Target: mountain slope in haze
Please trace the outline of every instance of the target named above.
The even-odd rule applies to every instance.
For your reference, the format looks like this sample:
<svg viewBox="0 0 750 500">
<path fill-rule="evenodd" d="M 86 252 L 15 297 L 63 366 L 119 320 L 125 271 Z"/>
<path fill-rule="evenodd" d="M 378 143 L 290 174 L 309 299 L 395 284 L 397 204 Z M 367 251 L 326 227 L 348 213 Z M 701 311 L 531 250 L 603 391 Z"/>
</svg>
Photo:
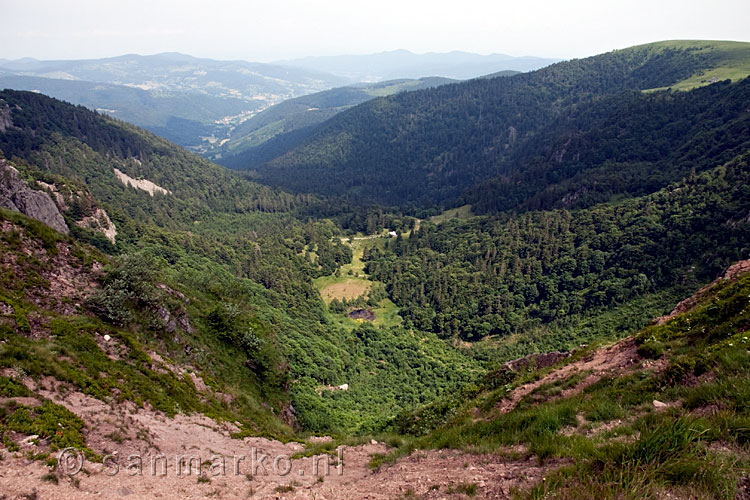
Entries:
<svg viewBox="0 0 750 500">
<path fill-rule="evenodd" d="M 353 81 L 376 81 L 403 78 L 419 78 L 427 76 L 437 76 L 462 80 L 474 78 L 504 70 L 525 72 L 534 70 L 559 61 L 555 59 L 534 57 L 516 57 L 500 54 L 482 55 L 458 51 L 446 53 L 434 53 L 416 54 L 403 49 L 375 54 L 310 57 L 279 62 L 282 64 L 322 71 L 349 78 Z"/>
<path fill-rule="evenodd" d="M 187 147 L 199 146 L 203 141 L 201 137 L 221 136 L 222 130 L 229 126 L 215 123 L 225 118 L 255 112 L 267 105 L 261 101 L 250 101 L 237 97 L 213 96 L 197 92 L 172 92 L 163 94 L 128 86 L 85 81 L 56 79 L 14 75 L 0 77 L 0 88 L 34 91 L 101 112 L 145 128 L 171 141 Z"/>
<path fill-rule="evenodd" d="M 210 158 L 223 158 L 222 164 L 242 165 L 247 160 L 245 156 L 237 156 L 248 150 L 256 148 L 278 135 L 287 134 L 302 128 L 310 128 L 353 106 L 381 96 L 435 87 L 455 81 L 449 79 L 436 77 L 427 77 L 416 80 L 401 79 L 370 84 L 362 84 L 328 90 L 288 100 L 273 106 L 255 115 L 232 130 L 229 140 L 215 153 L 209 154 Z"/>
<path fill-rule="evenodd" d="M 560 63 L 532 72 L 505 78 L 472 81 L 373 100 L 338 115 L 321 125 L 302 143 L 255 170 L 254 175 L 263 182 L 295 190 L 347 196 L 392 205 L 457 204 L 467 188 L 495 177 L 498 181 L 483 197 L 501 199 L 493 208 L 512 208 L 546 190 L 550 178 L 529 187 L 522 180 L 531 178 L 534 165 L 546 161 L 554 166 L 562 147 L 552 150 L 541 138 L 557 135 L 563 146 L 580 134 L 567 123 L 570 114 L 583 114 L 591 107 L 618 120 L 615 103 L 623 101 L 617 94 L 677 85 L 707 71 L 716 71 L 729 61 L 750 59 L 750 44 L 687 46 L 682 42 L 665 42 L 626 49 L 588 58 Z M 719 115 L 705 123 L 721 136 L 723 127 L 745 126 L 747 116 L 740 103 L 748 83 L 739 82 L 722 90 L 733 101 L 712 111 L 709 101 L 703 104 L 706 116 Z M 635 108 L 647 108 L 651 102 L 662 100 L 668 103 L 661 116 L 652 116 L 656 121 L 674 117 L 689 121 L 687 101 L 710 100 L 711 92 L 672 99 L 656 92 L 636 94 L 630 104 Z M 620 188 L 606 178 L 614 169 L 628 173 L 631 165 L 636 165 L 637 184 L 646 181 L 653 151 L 643 147 L 627 160 L 630 166 L 607 167 L 600 181 L 616 192 Z M 567 150 L 562 158 L 574 164 L 556 173 L 553 182 L 559 184 L 594 167 L 594 163 L 581 168 L 575 162 L 576 155 L 588 152 Z M 668 135 L 675 130 L 654 129 L 661 146 L 683 147 Z M 665 180 L 674 181 L 684 175 L 684 164 L 673 170 L 667 164 Z M 608 160 L 606 148 L 596 153 L 597 144 L 591 142 L 589 152 L 599 154 L 597 166 Z M 633 137 L 637 136 L 638 123 L 622 123 Z M 694 138 L 701 134 L 700 126 L 691 128 Z M 476 194 L 463 199 L 469 202 L 483 198 Z M 574 194 L 580 186 L 574 183 L 567 190 Z M 608 104 L 598 103 L 606 96 Z"/>
<path fill-rule="evenodd" d="M 173 141 L 196 150 L 209 149 L 212 141 L 223 138 L 233 126 L 260 110 L 283 100 L 344 84 L 346 80 L 332 75 L 305 69 L 239 61 L 222 61 L 196 58 L 174 52 L 149 56 L 131 55 L 103 59 L 60 61 L 40 61 L 29 59 L 2 63 L 0 87 L 21 90 L 35 90 L 54 97 L 95 109 L 146 128 Z"/>
</svg>

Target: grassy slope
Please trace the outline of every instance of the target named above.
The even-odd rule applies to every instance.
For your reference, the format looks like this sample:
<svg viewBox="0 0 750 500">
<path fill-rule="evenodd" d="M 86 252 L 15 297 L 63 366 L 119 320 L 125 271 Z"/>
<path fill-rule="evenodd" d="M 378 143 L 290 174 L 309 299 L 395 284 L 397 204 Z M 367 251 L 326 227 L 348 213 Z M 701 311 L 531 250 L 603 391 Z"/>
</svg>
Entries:
<svg viewBox="0 0 750 500">
<path fill-rule="evenodd" d="M 464 205 L 459 207 L 447 210 L 440 214 L 430 218 L 430 221 L 436 224 L 439 224 L 446 221 L 454 219 L 467 219 L 473 217 L 472 209 L 471 205 Z"/>
<path fill-rule="evenodd" d="M 35 378 L 50 376 L 94 397 L 104 400 L 129 400 L 141 406 L 147 403 L 153 408 L 168 414 L 199 411 L 219 420 L 240 421 L 248 434 L 263 434 L 289 438 L 292 430 L 277 418 L 263 401 L 276 405 L 286 399 L 286 395 L 275 394 L 243 365 L 243 356 L 214 337 L 196 319 L 216 304 L 216 298 L 185 287 L 180 287 L 191 301 L 185 304 L 166 293 L 157 294 L 158 304 L 173 314 L 183 313 L 192 320 L 193 332 L 178 330 L 172 335 L 146 314 L 135 314 L 122 327 L 109 324 L 91 314 L 88 303 L 83 302 L 70 314 L 71 297 L 57 297 L 50 286 L 60 286 L 54 272 L 62 258 L 76 275 L 95 280 L 98 273 L 95 269 L 109 263 L 110 259 L 90 247 L 63 236 L 40 223 L 15 212 L 0 209 L 0 221 L 10 229 L 0 231 L 0 253 L 3 257 L 0 303 L 12 312 L 0 315 L 0 367 L 14 370 L 19 376 L 28 375 Z M 115 359 L 108 356 L 95 341 L 106 334 L 127 354 Z M 201 394 L 189 376 L 190 371 L 202 377 L 210 389 Z M 160 353 L 166 364 L 152 360 L 147 352 Z M 255 319 L 252 324 L 260 331 L 269 328 Z M 231 395 L 234 402 L 230 404 L 223 401 L 222 393 Z M 203 353 L 187 360 L 188 349 Z M 184 370 L 182 375 L 172 372 L 173 367 Z"/>
<path fill-rule="evenodd" d="M 709 53 L 713 55 L 712 68 L 697 73 L 670 86 L 673 90 L 689 90 L 709 84 L 713 81 L 720 81 L 728 79 L 737 81 L 750 75 L 750 43 L 744 42 L 722 41 L 686 40 L 675 40 L 659 42 L 642 46 L 653 48 L 658 51 L 670 48 L 675 49 L 693 49 L 700 54 Z"/>
<path fill-rule="evenodd" d="M 517 493 L 518 498 L 662 498 L 669 495 L 685 498 L 733 498 L 747 481 L 750 446 L 750 363 L 748 333 L 750 321 L 750 273 L 736 279 L 719 281 L 688 311 L 661 325 L 649 326 L 636 335 L 632 353 L 625 358 L 631 365 L 601 372 L 591 380 L 591 370 L 569 369 L 595 357 L 601 348 L 593 346 L 579 350 L 554 368 L 516 372 L 506 369 L 496 371 L 484 380 L 481 388 L 465 388 L 462 397 L 435 403 L 399 420 L 400 428 L 422 436 L 406 440 L 389 456 L 374 456 L 373 467 L 391 461 L 416 448 L 454 448 L 516 454 L 508 448 L 520 444 L 520 454 L 536 455 L 539 460 L 563 465 L 548 475 L 544 482 Z M 526 384 L 537 382 L 509 413 L 499 414 L 498 406 Z"/>
</svg>

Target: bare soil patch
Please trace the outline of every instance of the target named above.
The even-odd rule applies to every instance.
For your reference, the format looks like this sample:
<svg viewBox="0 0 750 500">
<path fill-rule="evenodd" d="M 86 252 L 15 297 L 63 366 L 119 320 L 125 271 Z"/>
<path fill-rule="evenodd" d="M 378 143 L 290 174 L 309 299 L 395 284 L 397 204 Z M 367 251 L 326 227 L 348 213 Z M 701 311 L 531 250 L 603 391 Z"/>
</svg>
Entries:
<svg viewBox="0 0 750 500">
<path fill-rule="evenodd" d="M 393 465 L 374 471 L 369 468 L 371 454 L 387 452 L 385 444 L 375 442 L 355 447 L 342 447 L 343 469 L 339 473 L 336 457 L 317 458 L 319 475 L 313 475 L 313 458 L 290 459 L 303 446 L 298 443 L 283 443 L 263 438 L 232 439 L 231 433 L 237 430 L 234 424 L 217 422 L 201 415 L 178 415 L 173 419 L 148 409 L 137 408 L 130 403 L 106 403 L 77 392 L 60 391 L 59 385 L 48 380 L 38 386 L 29 379 L 28 384 L 44 396 L 70 409 L 87 423 L 85 432 L 88 445 L 98 453 L 111 455 L 108 466 L 88 461 L 84 465 L 85 471 L 71 477 L 57 471 L 57 483 L 50 481 L 50 469 L 40 461 L 28 459 L 25 453 L 43 451 L 44 443 L 26 445 L 18 452 L 3 451 L 4 456 L 0 470 L 0 490 L 5 498 L 26 498 L 30 495 L 45 499 L 77 499 L 91 497 L 110 499 L 130 498 L 151 499 L 217 498 L 228 499 L 312 499 L 347 500 L 364 499 L 383 500 L 413 495 L 427 499 L 463 497 L 454 493 L 461 487 L 475 488 L 477 498 L 511 498 L 512 488 L 526 487 L 540 480 L 552 465 L 540 466 L 535 458 L 511 459 L 498 456 L 450 450 L 416 452 Z M 195 467 L 190 475 L 176 473 L 176 457 L 198 457 L 194 465 L 203 462 L 203 479 L 199 481 Z M 152 474 L 150 460 L 161 455 L 167 457 L 167 473 L 163 475 L 159 461 L 156 475 Z M 253 472 L 251 461 L 254 449 L 258 459 L 264 455 L 268 457 Z M 212 464 L 222 461 L 216 457 L 224 457 L 227 473 L 221 474 Z M 127 466 L 138 461 L 131 456 L 140 456 L 143 461 L 142 468 Z M 235 457 L 247 456 L 239 463 L 239 475 L 235 468 Z M 323 474 L 326 460 L 330 461 L 328 475 Z M 118 463 L 119 471 L 111 475 L 114 463 Z"/>
<path fill-rule="evenodd" d="M 577 373 L 584 372 L 590 372 L 581 382 L 570 388 L 564 390 L 558 397 L 562 398 L 571 396 L 580 392 L 585 388 L 595 383 L 603 377 L 622 374 L 639 365 L 642 359 L 637 351 L 637 347 L 634 340 L 630 338 L 616 343 L 608 347 L 596 350 L 580 360 L 575 361 L 556 370 L 551 372 L 540 379 L 517 387 L 498 404 L 495 410 L 500 413 L 507 413 L 514 409 L 523 398 L 541 386 L 563 380 Z"/>
<path fill-rule="evenodd" d="M 334 299 L 343 300 L 345 297 L 347 300 L 354 299 L 368 292 L 370 288 L 370 283 L 359 279 L 346 279 L 346 280 L 328 285 L 321 290 L 320 293 L 323 298 L 327 303 Z"/>
</svg>

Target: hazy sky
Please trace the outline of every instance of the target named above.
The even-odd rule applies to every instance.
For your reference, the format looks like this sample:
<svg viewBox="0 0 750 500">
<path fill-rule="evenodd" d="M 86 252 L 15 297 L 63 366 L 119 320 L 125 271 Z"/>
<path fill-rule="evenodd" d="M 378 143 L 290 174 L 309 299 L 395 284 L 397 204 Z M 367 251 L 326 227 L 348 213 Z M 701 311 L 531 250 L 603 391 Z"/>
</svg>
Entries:
<svg viewBox="0 0 750 500">
<path fill-rule="evenodd" d="M 750 41 L 750 0 L 636 0 L 622 1 L 594 0 L 545 1 L 413 0 L 266 0 L 260 1 L 194 0 L 0 0 L 0 58 L 74 59 L 113 56 L 128 53 L 149 54 L 176 51 L 202 57 L 264 61 L 312 55 L 370 53 L 403 48 L 417 52 L 462 50 L 487 54 L 492 52 L 565 58 L 587 56 L 640 43 L 668 39 L 717 39 Z"/>
</svg>

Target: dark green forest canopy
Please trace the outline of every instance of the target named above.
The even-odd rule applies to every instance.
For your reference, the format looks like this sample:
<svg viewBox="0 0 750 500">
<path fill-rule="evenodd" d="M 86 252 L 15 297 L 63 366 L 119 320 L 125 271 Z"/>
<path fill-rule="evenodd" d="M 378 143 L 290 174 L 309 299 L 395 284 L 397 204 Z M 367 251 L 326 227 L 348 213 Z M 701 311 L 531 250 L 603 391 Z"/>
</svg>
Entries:
<svg viewBox="0 0 750 500">
<path fill-rule="evenodd" d="M 600 99 L 588 106 L 570 108 L 512 156 L 507 173 L 471 188 L 464 197 L 480 213 L 520 208 L 527 209 L 541 209 L 561 207 L 583 207 L 617 198 L 637 196 L 654 192 L 694 171 L 700 172 L 727 162 L 750 148 L 750 114 L 746 104 L 750 98 L 750 78 L 734 84 L 724 81 L 688 92 L 665 92 L 646 93 L 627 91 Z"/>
<path fill-rule="evenodd" d="M 466 221 L 456 220 L 437 225 L 425 223 L 408 238 L 391 239 L 384 252 L 375 248 L 366 255 L 368 273 L 385 282 L 392 299 L 402 307 L 402 316 L 419 330 L 432 331 L 444 337 L 457 336 L 473 341 L 489 335 L 505 336 L 537 323 L 549 323 L 568 316 L 610 309 L 650 292 L 660 291 L 685 281 L 707 282 L 733 262 L 750 256 L 750 231 L 746 219 L 750 209 L 750 157 L 746 155 L 723 166 L 685 180 L 649 196 L 580 210 L 538 211 L 494 217 L 477 217 Z"/>
<path fill-rule="evenodd" d="M 277 157 L 253 171 L 254 178 L 299 192 L 312 192 L 400 206 L 447 206 L 470 202 L 482 211 L 555 206 L 574 200 L 580 206 L 601 202 L 613 194 L 631 196 L 654 191 L 685 176 L 687 155 L 695 168 L 710 168 L 730 159 L 715 152 L 714 138 L 730 132 L 741 142 L 746 141 L 747 116 L 740 104 L 746 101 L 746 82 L 735 88 L 723 84 L 715 89 L 673 97 L 671 93 L 650 95 L 639 91 L 667 87 L 719 64 L 722 51 L 656 44 L 617 51 L 585 59 L 562 62 L 534 72 L 510 77 L 471 81 L 392 96 L 364 103 L 329 120 L 306 137 L 284 144 L 269 145 L 262 155 Z M 622 129 L 629 137 L 621 144 L 612 144 Z M 657 125 L 676 117 L 682 122 L 666 128 Z M 675 156 L 653 160 L 667 149 Z"/>
</svg>

